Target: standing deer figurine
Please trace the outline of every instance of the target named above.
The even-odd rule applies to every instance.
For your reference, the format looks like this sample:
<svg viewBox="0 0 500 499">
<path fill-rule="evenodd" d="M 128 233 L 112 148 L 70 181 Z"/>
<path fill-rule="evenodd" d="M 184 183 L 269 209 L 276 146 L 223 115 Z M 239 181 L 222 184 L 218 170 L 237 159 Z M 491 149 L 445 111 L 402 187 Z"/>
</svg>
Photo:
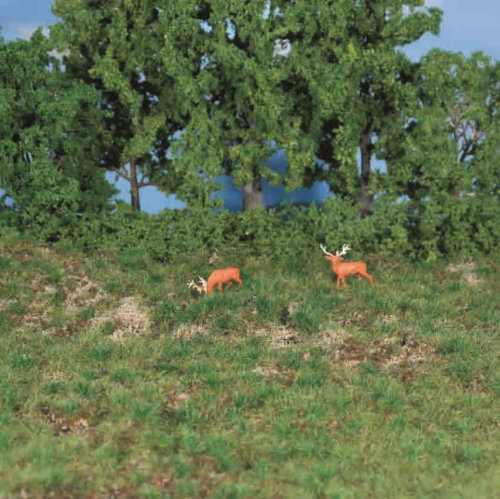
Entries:
<svg viewBox="0 0 500 499">
<path fill-rule="evenodd" d="M 214 286 L 218 286 L 219 292 L 223 290 L 222 284 L 225 283 L 227 288 L 233 284 L 232 280 L 237 281 L 241 287 L 242 282 L 240 278 L 240 269 L 235 267 L 229 267 L 227 268 L 214 270 L 210 275 L 207 280 L 203 279 L 200 275 L 199 279 L 200 285 L 195 284 L 193 280 L 187 283 L 188 287 L 197 289 L 201 293 L 212 295 Z"/>
<path fill-rule="evenodd" d="M 338 252 L 334 255 L 326 250 L 325 246 L 321 245 L 320 246 L 327 260 L 331 261 L 333 271 L 337 276 L 336 286 L 339 287 L 340 282 L 346 287 L 345 276 L 353 274 L 357 274 L 360 281 L 362 276 L 368 279 L 371 285 L 373 285 L 373 279 L 371 275 L 366 272 L 366 263 L 362 262 L 347 262 L 343 263 L 343 257 L 351 248 L 346 244 L 344 244 L 340 253 Z"/>
</svg>

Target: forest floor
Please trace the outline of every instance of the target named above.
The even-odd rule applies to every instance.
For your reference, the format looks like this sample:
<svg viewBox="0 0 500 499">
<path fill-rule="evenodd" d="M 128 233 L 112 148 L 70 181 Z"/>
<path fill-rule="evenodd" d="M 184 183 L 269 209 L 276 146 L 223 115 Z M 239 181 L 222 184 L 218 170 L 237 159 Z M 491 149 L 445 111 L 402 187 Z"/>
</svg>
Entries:
<svg viewBox="0 0 500 499">
<path fill-rule="evenodd" d="M 198 255 L 166 263 L 152 262 L 145 254 L 100 252 L 90 257 L 72 250 L 57 250 L 5 232 L 0 241 L 0 497 L 499 497 L 500 489 L 500 265 L 489 259 L 413 264 L 368 255 L 368 267 L 376 286 L 347 277 L 348 287 L 337 290 L 330 266 L 319 251 L 308 259 L 281 262 L 245 257 L 230 251 L 219 255 Z M 243 284 L 205 297 L 185 286 L 188 280 L 232 264 L 241 266 Z"/>
</svg>

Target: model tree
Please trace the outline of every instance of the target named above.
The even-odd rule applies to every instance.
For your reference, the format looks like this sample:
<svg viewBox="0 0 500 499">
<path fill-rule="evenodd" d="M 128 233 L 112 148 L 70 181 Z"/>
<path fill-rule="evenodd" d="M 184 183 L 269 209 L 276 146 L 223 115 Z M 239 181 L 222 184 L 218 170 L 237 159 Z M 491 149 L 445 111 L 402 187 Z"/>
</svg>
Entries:
<svg viewBox="0 0 500 499">
<path fill-rule="evenodd" d="M 59 58 L 52 53 L 53 44 L 38 29 L 29 40 L 16 40 L 5 44 L 0 39 L 0 90 L 1 94 L 0 117 L 0 154 L 2 161 L 0 172 L 0 186 L 3 190 L 2 209 L 9 208 L 16 217 L 19 228 L 33 230 L 46 240 L 56 240 L 74 232 L 76 225 L 90 217 L 98 216 L 109 210 L 109 198 L 116 190 L 104 179 L 104 172 L 95 166 L 101 153 L 99 142 L 94 139 L 101 131 L 99 115 L 96 111 L 97 93 L 88 85 L 70 78 L 61 70 Z"/>
<path fill-rule="evenodd" d="M 199 77 L 197 107 L 192 111 L 189 123 L 179 141 L 179 158 L 186 166 L 186 171 L 195 171 L 197 167 L 204 173 L 197 178 L 205 180 L 221 174 L 231 175 L 236 186 L 244 189 L 243 208 L 263 207 L 262 179 L 272 184 L 283 183 L 290 188 L 302 187 L 304 171 L 314 167 L 314 144 L 304 131 L 303 117 L 296 111 L 298 84 L 294 83 L 295 77 L 293 66 L 300 63 L 286 37 L 297 6 L 293 3 L 271 0 L 257 0 L 246 2 L 216 0 L 203 5 L 206 44 L 205 63 Z M 288 166 L 286 173 L 273 171 L 264 162 L 278 149 L 286 149 Z"/>
<path fill-rule="evenodd" d="M 387 133 L 403 111 L 407 101 L 406 95 L 413 92 L 416 75 L 415 66 L 401 50 L 404 46 L 417 40 L 427 32 L 438 33 L 442 13 L 439 9 L 423 7 L 424 0 L 342 0 L 334 3 L 324 0 L 315 0 L 302 3 L 295 10 L 295 27 L 287 34 L 297 58 L 297 70 L 307 84 L 294 89 L 302 94 L 306 91 L 309 98 L 298 97 L 308 104 L 297 110 L 302 115 L 309 112 L 314 120 L 322 119 L 319 131 L 317 122 L 308 130 L 317 142 L 316 155 L 327 167 L 317 167 L 315 179 L 328 181 L 332 191 L 343 198 L 359 202 L 362 217 L 371 214 L 373 199 L 380 187 L 379 179 L 373 168 L 373 161 Z M 309 105 L 312 111 L 306 111 Z"/>
<path fill-rule="evenodd" d="M 481 238 L 482 231 L 491 232 L 497 231 L 493 220 L 498 218 L 500 129 L 498 111 L 500 100 L 500 64 L 481 53 L 474 53 L 469 58 L 460 53 L 433 50 L 422 58 L 418 69 L 413 103 L 394 125 L 394 136 L 383 145 L 390 176 L 386 188 L 393 198 L 407 195 L 409 202 L 409 217 L 416 239 L 428 240 L 428 245 L 436 256 L 441 252 L 453 253 L 467 246 L 475 238 Z"/>
<path fill-rule="evenodd" d="M 167 192 L 174 192 L 182 181 L 182 173 L 171 168 L 171 159 L 168 153 L 173 137 L 184 127 L 189 111 L 189 104 L 183 84 L 190 81 L 200 70 L 202 62 L 196 35 L 202 31 L 193 2 L 170 2 L 111 0 L 104 2 L 87 2 L 74 3 L 56 0 L 52 10 L 62 21 L 52 28 L 52 34 L 64 56 L 63 61 L 69 75 L 93 86 L 99 93 L 99 107 L 106 130 L 101 138 L 106 151 L 101 160 L 101 166 L 129 182 L 132 207 L 140 211 L 140 188 L 154 185 Z"/>
</svg>

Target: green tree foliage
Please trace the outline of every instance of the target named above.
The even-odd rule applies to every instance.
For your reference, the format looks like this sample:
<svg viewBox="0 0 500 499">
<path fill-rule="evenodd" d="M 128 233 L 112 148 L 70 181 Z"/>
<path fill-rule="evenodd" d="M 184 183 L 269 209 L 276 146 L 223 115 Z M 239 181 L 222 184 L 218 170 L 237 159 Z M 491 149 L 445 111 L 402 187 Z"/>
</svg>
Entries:
<svg viewBox="0 0 500 499">
<path fill-rule="evenodd" d="M 91 217 L 102 214 L 109 206 L 108 201 L 114 190 L 104 177 L 104 172 L 95 169 L 95 162 L 99 152 L 99 143 L 95 141 L 95 132 L 99 127 L 95 110 L 97 95 L 91 87 L 69 78 L 61 71 L 59 59 L 51 52 L 53 47 L 48 39 L 38 30 L 29 41 L 19 40 L 0 44 L 0 155 L 2 162 L 0 173 L 0 186 L 4 191 L 1 210 L 6 210 L 6 202 L 10 198 L 11 206 L 20 229 L 31 229 L 47 240 L 56 240 L 72 233 L 76 225 Z"/>
<path fill-rule="evenodd" d="M 160 260 L 190 252 L 212 251 L 223 246 L 226 250 L 279 258 L 286 255 L 308 256 L 324 242 L 333 249 L 346 242 L 361 252 L 386 252 L 418 259 L 481 252 L 498 255 L 500 244 L 499 131 L 500 65 L 479 53 L 470 56 L 434 50 L 413 64 L 400 49 L 429 31 L 438 32 L 441 10 L 424 7 L 424 0 L 311 0 L 302 3 L 279 0 L 163 0 L 55 1 L 55 12 L 61 18 L 48 39 L 38 32 L 28 41 L 0 42 L 0 136 L 2 213 L 13 214 L 21 229 L 30 229 L 46 240 L 71 238 L 89 249 L 104 246 L 143 251 Z M 232 174 L 236 185 L 245 189 L 245 208 L 263 205 L 261 179 L 293 189 L 325 179 L 336 196 L 321 207 L 284 207 L 277 210 L 247 210 L 241 213 L 214 212 L 211 195 L 216 188 L 214 176 Z M 168 210 L 157 216 L 140 213 L 139 188 L 152 184 L 188 202 L 188 210 Z M 105 179 L 105 171 L 112 171 L 131 182 L 132 208 L 120 202 L 113 211 L 109 199 L 113 189 Z M 286 151 L 288 171 L 278 174 L 265 166 L 265 160 L 278 148 Z M 386 160 L 387 172 L 373 171 L 373 157 Z"/>
<path fill-rule="evenodd" d="M 500 239 L 500 232 L 495 222 L 500 215 L 499 186 L 500 120 L 498 114 L 500 99 L 500 64 L 478 52 L 467 58 L 463 54 L 434 50 L 422 57 L 417 75 L 418 91 L 415 102 L 394 126 L 394 136 L 384 144 L 390 179 L 386 189 L 393 197 L 408 196 L 408 216 L 416 244 L 421 246 L 424 253 L 433 255 L 452 254 L 477 247 L 490 252 Z"/>
<path fill-rule="evenodd" d="M 249 2 L 215 0 L 202 3 L 203 23 L 206 39 L 203 70 L 197 80 L 198 96 L 187 127 L 179 142 L 178 156 L 187 171 L 193 172 L 193 182 L 198 179 L 199 190 L 214 188 L 202 181 L 224 173 L 233 176 L 235 185 L 244 188 L 244 209 L 264 206 L 261 183 L 263 178 L 273 185 L 283 183 L 289 188 L 301 187 L 305 171 L 314 167 L 314 143 L 303 132 L 302 116 L 295 111 L 297 94 L 290 91 L 293 74 L 293 65 L 300 62 L 294 57 L 286 39 L 288 16 L 286 3 L 275 0 L 256 0 Z M 280 147 L 287 151 L 288 170 L 284 175 L 270 169 L 263 162 Z M 205 173 L 203 177 L 196 176 L 197 171 Z"/>
<path fill-rule="evenodd" d="M 196 2 L 180 1 L 171 2 L 119 0 L 69 2 L 62 0 L 55 0 L 54 12 L 62 21 L 52 28 L 52 34 L 57 41 L 59 49 L 65 53 L 63 60 L 68 74 L 93 86 L 99 93 L 99 105 L 105 130 L 101 138 L 105 152 L 101 159 L 101 166 L 130 182 L 131 205 L 140 211 L 139 189 L 154 184 L 166 192 L 175 192 L 183 178 L 182 172 L 169 167 L 171 163 L 167 155 L 174 134 L 183 128 L 185 120 L 189 113 L 189 101 L 184 97 L 188 92 L 190 81 L 199 71 L 202 63 L 196 33 L 202 31 L 196 16 Z"/>
<path fill-rule="evenodd" d="M 317 157 L 329 164 L 329 168 L 317 167 L 315 178 L 326 180 L 335 194 L 359 202 L 362 215 L 372 214 L 373 199 L 379 188 L 379 175 L 374 175 L 372 161 L 387 130 L 404 109 L 406 93 L 411 92 L 415 76 L 414 66 L 399 48 L 416 41 L 426 32 L 438 33 L 442 12 L 435 8 L 423 8 L 424 0 L 340 0 L 334 3 L 324 0 L 312 0 L 308 2 L 297 2 L 295 9 L 291 9 L 288 24 L 290 31 L 287 35 L 292 44 L 296 71 L 307 85 L 295 86 L 296 101 L 304 104 L 298 108 L 299 115 L 311 117 L 303 122 L 313 123 L 308 132 L 317 140 Z M 304 90 L 309 94 L 306 100 L 303 95 Z"/>
</svg>

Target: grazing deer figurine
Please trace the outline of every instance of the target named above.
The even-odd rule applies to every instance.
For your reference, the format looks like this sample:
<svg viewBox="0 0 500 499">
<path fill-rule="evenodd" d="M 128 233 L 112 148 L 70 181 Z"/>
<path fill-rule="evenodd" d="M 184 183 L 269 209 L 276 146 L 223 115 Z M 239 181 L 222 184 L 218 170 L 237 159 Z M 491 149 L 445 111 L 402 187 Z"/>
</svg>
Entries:
<svg viewBox="0 0 500 499">
<path fill-rule="evenodd" d="M 346 244 L 344 244 L 340 253 L 336 251 L 336 255 L 330 254 L 322 244 L 320 246 L 327 260 L 331 261 L 333 271 L 337 276 L 336 286 L 339 287 L 340 281 L 346 287 L 345 276 L 353 274 L 358 274 L 358 280 L 361 280 L 361 276 L 362 276 L 368 279 L 371 285 L 373 285 L 373 279 L 371 275 L 366 272 L 366 263 L 362 262 L 347 262 L 343 263 L 343 257 L 351 248 Z"/>
<path fill-rule="evenodd" d="M 210 295 L 212 294 L 214 286 L 218 286 L 219 292 L 223 290 L 222 284 L 225 283 L 227 288 L 233 284 L 232 280 L 237 281 L 241 287 L 242 282 L 240 278 L 240 269 L 235 267 L 230 267 L 223 269 L 215 269 L 206 280 L 199 276 L 200 285 L 195 284 L 193 280 L 187 283 L 188 287 L 197 289 L 200 293 L 204 293 Z"/>
</svg>

